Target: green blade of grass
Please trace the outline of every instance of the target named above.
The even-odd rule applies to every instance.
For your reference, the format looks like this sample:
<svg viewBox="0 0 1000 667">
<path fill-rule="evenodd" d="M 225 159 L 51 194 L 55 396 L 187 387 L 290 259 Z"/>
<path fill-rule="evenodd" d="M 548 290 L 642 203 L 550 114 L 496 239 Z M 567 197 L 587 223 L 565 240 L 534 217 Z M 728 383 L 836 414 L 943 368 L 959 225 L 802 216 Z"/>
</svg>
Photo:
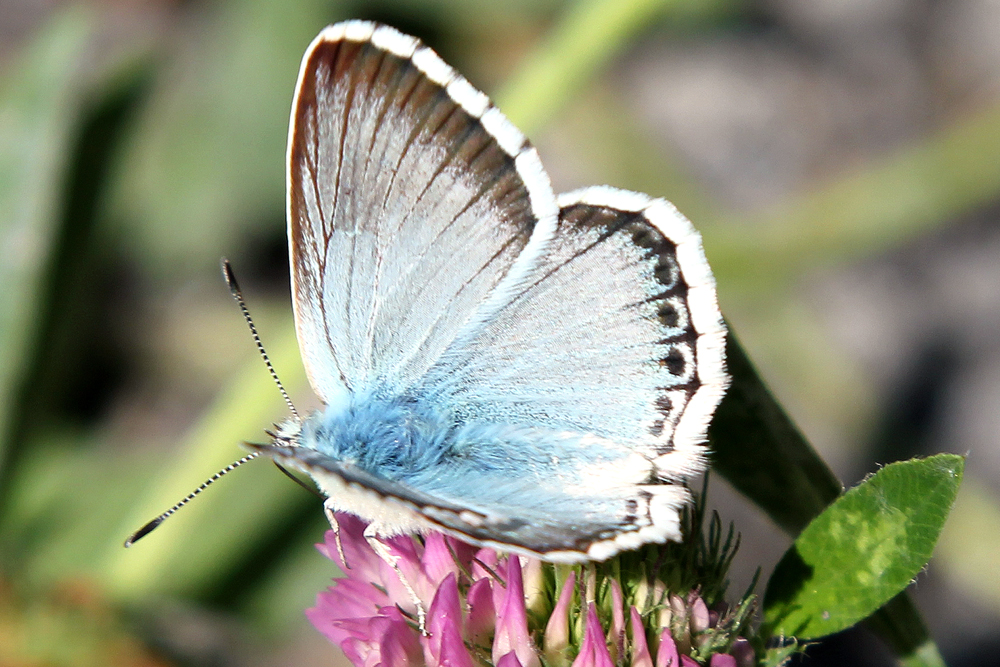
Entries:
<svg viewBox="0 0 1000 667">
<path fill-rule="evenodd" d="M 872 161 L 863 167 L 742 221 L 702 221 L 701 229 L 721 286 L 739 288 L 734 294 L 781 289 L 806 271 L 863 257 L 886 249 L 994 200 L 1000 191 L 1000 169 L 995 168 L 1000 149 L 1000 102 L 975 114 L 960 118 L 910 147 Z"/>
<path fill-rule="evenodd" d="M 75 65 L 83 59 L 95 26 L 91 12 L 75 7 L 57 15 L 37 37 L 27 51 L 23 62 L 8 74 L 0 94 L 0 237 L 4 258 L 0 265 L 0 320 L 0 448 L 5 451 L 11 434 L 9 410 L 15 406 L 15 395 L 32 353 L 32 343 L 46 307 L 38 301 L 46 297 L 45 282 L 48 269 L 48 254 L 56 240 L 62 211 L 66 156 L 75 138 L 75 128 L 80 119 L 86 88 Z M 7 475 L 3 454 L 0 450 L 0 475 Z"/>
<path fill-rule="evenodd" d="M 708 16 L 718 14 L 732 4 L 729 0 L 710 0 L 695 2 L 687 0 L 581 0 L 571 4 L 547 37 L 526 59 L 522 67 L 495 96 L 497 105 L 513 123 L 529 136 L 550 120 L 577 95 L 578 91 L 596 76 L 643 31 L 658 20 L 673 16 Z"/>
</svg>

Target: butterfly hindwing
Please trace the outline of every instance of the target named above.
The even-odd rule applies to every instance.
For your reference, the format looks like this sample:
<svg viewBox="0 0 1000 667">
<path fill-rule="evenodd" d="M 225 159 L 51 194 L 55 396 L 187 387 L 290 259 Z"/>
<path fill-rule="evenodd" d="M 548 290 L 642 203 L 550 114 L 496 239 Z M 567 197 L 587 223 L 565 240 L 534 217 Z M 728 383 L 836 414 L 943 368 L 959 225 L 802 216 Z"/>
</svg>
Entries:
<svg viewBox="0 0 1000 667">
<path fill-rule="evenodd" d="M 678 478 L 699 471 L 707 423 L 726 386 L 723 357 L 725 331 L 717 306 L 713 280 L 702 252 L 700 238 L 688 222 L 666 201 L 602 186 L 562 195 L 560 225 L 534 281 L 471 340 L 449 349 L 423 380 L 430 396 L 456 410 L 460 420 L 532 424 L 560 430 L 590 434 L 624 444 L 650 458 L 672 453 Z M 691 452 L 691 466 L 683 460 Z"/>
<path fill-rule="evenodd" d="M 435 496 L 463 503 L 486 514 L 492 511 L 523 527 L 503 534 L 502 541 L 551 558 L 599 558 L 640 543 L 679 538 L 678 512 L 689 496 L 682 482 L 705 468 L 707 424 L 727 385 L 723 356 L 725 331 L 715 298 L 714 283 L 703 256 L 700 239 L 688 222 L 667 202 L 611 188 L 591 188 L 561 196 L 560 225 L 534 282 L 468 341 L 448 350 L 424 378 L 422 400 L 458 424 L 454 436 L 462 457 L 453 470 L 450 462 L 408 476 L 408 483 Z"/>
</svg>

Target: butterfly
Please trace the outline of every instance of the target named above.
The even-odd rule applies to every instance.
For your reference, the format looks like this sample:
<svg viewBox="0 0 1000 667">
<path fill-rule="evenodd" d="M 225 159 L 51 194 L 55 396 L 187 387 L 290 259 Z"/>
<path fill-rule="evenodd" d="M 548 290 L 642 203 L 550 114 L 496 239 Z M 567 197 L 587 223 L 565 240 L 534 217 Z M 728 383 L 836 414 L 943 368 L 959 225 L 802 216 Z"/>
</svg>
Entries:
<svg viewBox="0 0 1000 667">
<path fill-rule="evenodd" d="M 610 187 L 589 187 L 555 197 L 536 150 L 487 98 L 420 41 L 385 25 L 350 20 L 323 29 L 304 54 L 292 105 L 287 152 L 287 216 L 294 316 L 300 349 L 310 384 L 326 407 L 280 424 L 271 444 L 255 446 L 281 464 L 309 474 L 325 495 L 327 512 L 349 512 L 369 521 L 376 536 L 437 530 L 468 542 L 557 562 L 600 560 L 646 543 L 680 539 L 680 510 L 691 500 L 684 481 L 707 468 L 706 428 L 728 385 L 724 359 L 725 329 L 699 235 L 671 203 Z"/>
</svg>

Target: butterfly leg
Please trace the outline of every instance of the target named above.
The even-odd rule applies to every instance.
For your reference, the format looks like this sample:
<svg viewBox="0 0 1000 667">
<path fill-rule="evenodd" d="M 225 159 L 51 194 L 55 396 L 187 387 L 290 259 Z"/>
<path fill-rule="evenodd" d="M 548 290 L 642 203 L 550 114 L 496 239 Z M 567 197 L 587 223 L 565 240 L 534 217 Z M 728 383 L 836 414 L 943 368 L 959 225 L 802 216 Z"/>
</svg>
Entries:
<svg viewBox="0 0 1000 667">
<path fill-rule="evenodd" d="M 324 504 L 324 510 L 335 536 L 335 541 L 339 557 L 344 565 L 345 569 L 351 569 L 344 552 L 340 532 L 339 523 L 336 517 L 334 510 L 330 507 Z"/>
<path fill-rule="evenodd" d="M 390 548 L 380 540 L 371 523 L 364 531 L 364 537 L 376 554 L 394 570 L 400 581 L 409 594 L 416 608 L 419 628 L 422 635 L 426 635 L 426 614 L 421 600 L 412 586 L 398 566 L 399 557 L 392 554 Z"/>
</svg>

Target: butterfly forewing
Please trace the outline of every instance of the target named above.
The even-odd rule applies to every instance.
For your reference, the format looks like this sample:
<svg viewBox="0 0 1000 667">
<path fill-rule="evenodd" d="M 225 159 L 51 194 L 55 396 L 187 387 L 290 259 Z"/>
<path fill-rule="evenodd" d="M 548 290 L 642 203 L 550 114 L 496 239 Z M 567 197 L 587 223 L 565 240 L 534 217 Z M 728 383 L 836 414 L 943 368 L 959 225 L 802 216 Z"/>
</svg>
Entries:
<svg viewBox="0 0 1000 667">
<path fill-rule="evenodd" d="M 293 108 L 289 141 L 289 229 L 296 321 L 304 360 L 313 387 L 326 402 L 346 389 L 356 394 L 401 392 L 420 376 L 474 316 L 505 275 L 531 273 L 524 249 L 541 221 L 535 245 L 543 244 L 555 221 L 555 201 L 533 148 L 477 92 L 418 41 L 387 28 L 356 22 L 329 28 L 314 41 L 303 62 Z M 500 141 L 481 119 L 485 115 L 499 127 Z M 511 271 L 519 256 L 524 267 Z"/>
</svg>

